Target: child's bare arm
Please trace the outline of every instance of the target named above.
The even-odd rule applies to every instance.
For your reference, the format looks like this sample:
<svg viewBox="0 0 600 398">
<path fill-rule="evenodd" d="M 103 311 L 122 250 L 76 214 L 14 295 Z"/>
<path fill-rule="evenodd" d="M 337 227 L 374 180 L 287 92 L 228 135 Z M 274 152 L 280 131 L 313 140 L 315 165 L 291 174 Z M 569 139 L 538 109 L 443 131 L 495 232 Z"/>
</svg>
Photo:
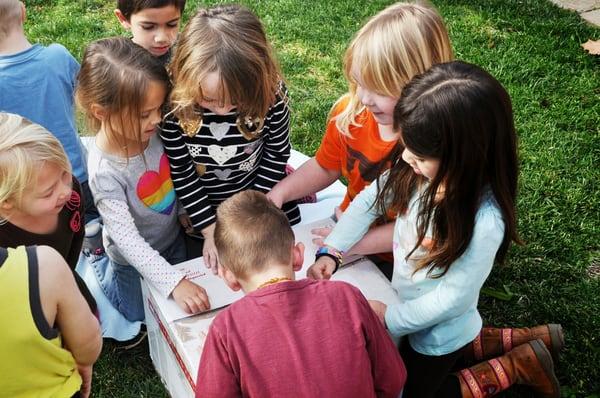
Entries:
<svg viewBox="0 0 600 398">
<path fill-rule="evenodd" d="M 267 195 L 271 201 L 279 207 L 284 203 L 319 191 L 337 180 L 342 173 L 338 170 L 327 169 L 319 165 L 315 158 L 311 158 L 306 162 L 297 170 L 292 173 L 277 184 L 273 188 Z"/>
<path fill-rule="evenodd" d="M 39 267 L 40 298 L 43 310 L 49 325 L 56 324 L 62 336 L 65 346 L 72 354 L 78 365 L 83 366 L 92 365 L 97 359 L 101 350 L 102 342 L 99 324 L 97 319 L 91 312 L 88 305 L 77 287 L 72 273 L 59 253 L 48 247 L 42 246 L 37 248 Z"/>
<path fill-rule="evenodd" d="M 381 253 L 387 253 L 392 252 L 393 245 L 392 244 L 395 222 L 393 221 L 383 225 L 371 228 L 360 241 L 355 244 L 346 254 L 354 254 L 365 255 Z"/>
</svg>

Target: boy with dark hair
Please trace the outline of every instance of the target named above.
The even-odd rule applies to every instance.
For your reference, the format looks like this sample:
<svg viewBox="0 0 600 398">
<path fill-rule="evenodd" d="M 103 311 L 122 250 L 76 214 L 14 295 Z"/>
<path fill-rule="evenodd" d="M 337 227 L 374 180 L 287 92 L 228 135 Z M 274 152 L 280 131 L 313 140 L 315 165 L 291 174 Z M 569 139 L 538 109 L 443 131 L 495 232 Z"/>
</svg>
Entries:
<svg viewBox="0 0 600 398">
<path fill-rule="evenodd" d="M 165 64 L 169 61 L 170 57 L 171 49 L 177 38 L 181 16 L 185 7 L 185 0 L 117 0 L 117 8 L 114 12 L 121 25 L 127 30 L 131 31 L 133 42 L 141 46 L 151 53 L 153 56 L 157 57 Z"/>
<path fill-rule="evenodd" d="M 234 195 L 218 206 L 215 233 L 215 242 L 219 254 L 221 275 L 228 286 L 234 290 L 242 289 L 247 295 L 224 310 L 216 317 L 207 336 L 199 368 L 196 397 L 275 396 L 397 397 L 402 389 L 406 376 L 405 368 L 394 344 L 359 290 L 344 282 L 304 280 L 294 281 L 294 273 L 302 267 L 304 246 L 300 243 L 294 245 L 294 236 L 286 215 L 258 191 L 247 190 Z M 335 304 L 344 307 L 343 314 L 333 309 Z"/>
</svg>

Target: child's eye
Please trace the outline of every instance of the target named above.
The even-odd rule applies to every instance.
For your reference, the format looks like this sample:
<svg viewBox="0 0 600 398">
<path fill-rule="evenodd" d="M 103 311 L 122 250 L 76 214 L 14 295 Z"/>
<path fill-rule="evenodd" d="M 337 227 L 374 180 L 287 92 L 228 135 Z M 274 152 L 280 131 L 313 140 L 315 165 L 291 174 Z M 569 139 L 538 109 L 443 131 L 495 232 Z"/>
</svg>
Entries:
<svg viewBox="0 0 600 398">
<path fill-rule="evenodd" d="M 144 30 L 150 30 L 154 29 L 155 26 L 153 25 L 141 25 L 141 28 Z"/>
<path fill-rule="evenodd" d="M 169 23 L 166 25 L 170 28 L 177 28 L 179 24 L 179 22 L 172 22 L 174 23 Z"/>
<path fill-rule="evenodd" d="M 148 118 L 150 115 L 150 113 L 143 113 L 142 115 L 141 113 L 141 118 L 144 119 Z"/>
</svg>

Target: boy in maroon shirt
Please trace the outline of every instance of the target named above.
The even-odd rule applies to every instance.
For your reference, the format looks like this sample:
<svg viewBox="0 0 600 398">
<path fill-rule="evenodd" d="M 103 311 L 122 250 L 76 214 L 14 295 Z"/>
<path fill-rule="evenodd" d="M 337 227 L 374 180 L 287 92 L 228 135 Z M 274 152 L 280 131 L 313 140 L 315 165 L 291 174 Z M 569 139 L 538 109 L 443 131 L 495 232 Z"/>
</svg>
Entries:
<svg viewBox="0 0 600 398">
<path fill-rule="evenodd" d="M 304 245 L 294 243 L 294 236 L 286 216 L 260 192 L 248 190 L 238 193 L 221 204 L 217 211 L 215 242 L 219 255 L 221 275 L 230 288 L 244 291 L 247 295 L 221 312 L 215 319 L 208 334 L 201 360 L 197 382 L 196 397 L 274 397 L 305 397 L 324 396 L 347 397 L 398 397 L 406 380 L 406 370 L 394 344 L 358 289 L 343 282 L 307 280 L 294 281 L 294 273 L 302 267 Z M 346 308 L 342 314 L 338 308 Z"/>
</svg>

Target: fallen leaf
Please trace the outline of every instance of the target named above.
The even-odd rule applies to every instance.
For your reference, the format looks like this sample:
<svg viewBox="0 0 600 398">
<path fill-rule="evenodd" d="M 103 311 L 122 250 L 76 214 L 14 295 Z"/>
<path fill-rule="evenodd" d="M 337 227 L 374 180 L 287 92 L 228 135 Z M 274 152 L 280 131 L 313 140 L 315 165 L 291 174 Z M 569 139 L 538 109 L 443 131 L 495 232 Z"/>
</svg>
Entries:
<svg viewBox="0 0 600 398">
<path fill-rule="evenodd" d="M 600 55 L 600 40 L 592 41 L 593 40 L 588 40 L 588 41 L 582 44 L 581 46 L 592 55 Z"/>
</svg>

